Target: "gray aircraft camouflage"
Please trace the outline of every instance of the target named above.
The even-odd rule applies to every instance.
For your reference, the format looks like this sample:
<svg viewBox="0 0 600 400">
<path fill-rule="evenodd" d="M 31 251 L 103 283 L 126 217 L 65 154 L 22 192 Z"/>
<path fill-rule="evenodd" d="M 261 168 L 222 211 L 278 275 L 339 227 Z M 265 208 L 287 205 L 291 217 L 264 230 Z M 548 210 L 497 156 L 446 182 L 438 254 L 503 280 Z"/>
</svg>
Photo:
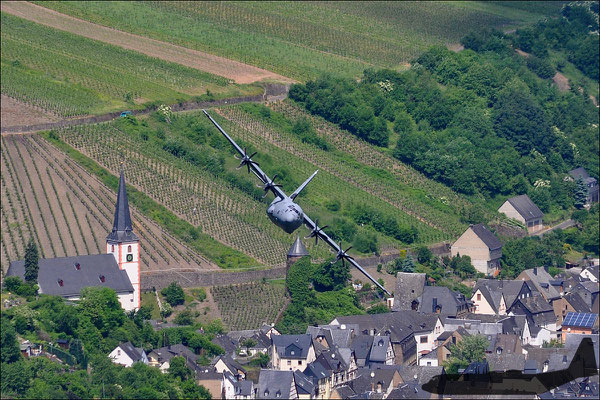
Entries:
<svg viewBox="0 0 600 400">
<path fill-rule="evenodd" d="M 235 142 L 204 109 L 204 113 L 215 126 L 231 144 L 241 156 L 241 162 L 238 168 L 247 167 L 248 173 L 252 172 L 263 184 L 263 188 L 266 196 L 270 190 L 275 195 L 275 199 L 271 202 L 267 209 L 267 214 L 271 221 L 288 233 L 291 233 L 298 229 L 304 223 L 311 231 L 308 237 L 314 237 L 317 244 L 320 238 L 335 250 L 336 254 L 335 262 L 341 260 L 343 264 L 347 261 L 362 273 L 378 287 L 390 296 L 392 294 L 364 270 L 365 269 L 358 264 L 354 258 L 347 253 L 351 246 L 345 250 L 322 230 L 328 226 L 318 227 L 318 220 L 314 221 L 307 216 L 299 205 L 294 200 L 298 195 L 316 175 L 318 171 L 316 171 L 301 185 L 289 196 L 284 193 L 280 185 L 275 183 L 276 175 L 271 179 L 261 170 L 259 164 L 251 159 L 257 152 L 250 155 Z"/>
</svg>

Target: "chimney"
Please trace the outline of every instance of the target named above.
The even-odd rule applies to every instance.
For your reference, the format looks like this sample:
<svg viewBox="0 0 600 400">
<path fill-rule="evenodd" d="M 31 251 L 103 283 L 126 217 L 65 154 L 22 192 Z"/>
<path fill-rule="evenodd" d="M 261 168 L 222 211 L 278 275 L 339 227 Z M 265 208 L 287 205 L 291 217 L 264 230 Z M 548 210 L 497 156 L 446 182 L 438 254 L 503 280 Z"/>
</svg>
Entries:
<svg viewBox="0 0 600 400">
<path fill-rule="evenodd" d="M 436 312 L 437 304 L 437 298 L 434 297 L 432 300 L 432 313 L 435 313 Z"/>
<path fill-rule="evenodd" d="M 533 270 L 534 275 L 537 275 L 537 267 L 534 267 Z"/>
</svg>

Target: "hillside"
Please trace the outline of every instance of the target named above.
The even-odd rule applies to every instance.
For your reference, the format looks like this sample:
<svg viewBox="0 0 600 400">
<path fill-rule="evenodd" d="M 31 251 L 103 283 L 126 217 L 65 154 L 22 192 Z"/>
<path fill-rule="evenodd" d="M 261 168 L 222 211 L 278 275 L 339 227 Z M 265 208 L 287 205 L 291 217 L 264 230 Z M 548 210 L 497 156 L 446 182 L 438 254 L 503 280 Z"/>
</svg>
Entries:
<svg viewBox="0 0 600 400">
<path fill-rule="evenodd" d="M 485 27 L 510 29 L 557 12 L 561 3 L 553 2 L 538 3 L 536 7 L 527 6 L 524 2 L 448 2 L 432 4 L 425 2 L 373 2 L 366 8 L 355 2 L 88 2 L 37 2 L 42 6 L 103 25 L 248 63 L 299 80 L 313 78 L 325 72 L 335 72 L 344 76 L 358 77 L 364 68 L 372 66 L 397 68 L 404 65 L 431 45 L 437 44 L 454 45 L 470 30 Z"/>
</svg>

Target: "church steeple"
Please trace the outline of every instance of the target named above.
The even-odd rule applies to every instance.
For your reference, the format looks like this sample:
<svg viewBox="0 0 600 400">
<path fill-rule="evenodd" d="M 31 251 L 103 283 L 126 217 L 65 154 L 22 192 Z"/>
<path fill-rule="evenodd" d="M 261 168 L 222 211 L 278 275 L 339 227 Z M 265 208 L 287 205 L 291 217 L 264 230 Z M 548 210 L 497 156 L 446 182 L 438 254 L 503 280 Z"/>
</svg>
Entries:
<svg viewBox="0 0 600 400">
<path fill-rule="evenodd" d="M 107 240 L 122 243 L 120 242 L 136 241 L 140 239 L 135 235 L 133 231 L 129 208 L 123 169 L 121 167 L 120 177 L 116 207 L 112 232 L 107 236 Z"/>
</svg>

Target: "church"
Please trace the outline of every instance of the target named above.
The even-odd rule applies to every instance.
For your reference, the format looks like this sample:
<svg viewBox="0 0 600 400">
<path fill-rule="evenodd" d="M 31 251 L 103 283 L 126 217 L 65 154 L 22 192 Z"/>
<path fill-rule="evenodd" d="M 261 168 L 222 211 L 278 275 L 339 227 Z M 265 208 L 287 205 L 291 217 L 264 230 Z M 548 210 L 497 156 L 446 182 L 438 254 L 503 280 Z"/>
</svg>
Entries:
<svg viewBox="0 0 600 400">
<path fill-rule="evenodd" d="M 57 295 L 69 300 L 79 300 L 81 289 L 94 286 L 104 286 L 115 290 L 122 308 L 126 311 L 137 310 L 141 304 L 139 256 L 139 239 L 133 231 L 123 170 L 121 169 L 116 207 L 112 231 L 106 238 L 106 254 L 63 257 L 39 260 L 38 286 L 40 294 Z M 11 262 L 6 276 L 16 276 L 25 279 L 24 260 Z"/>
</svg>

